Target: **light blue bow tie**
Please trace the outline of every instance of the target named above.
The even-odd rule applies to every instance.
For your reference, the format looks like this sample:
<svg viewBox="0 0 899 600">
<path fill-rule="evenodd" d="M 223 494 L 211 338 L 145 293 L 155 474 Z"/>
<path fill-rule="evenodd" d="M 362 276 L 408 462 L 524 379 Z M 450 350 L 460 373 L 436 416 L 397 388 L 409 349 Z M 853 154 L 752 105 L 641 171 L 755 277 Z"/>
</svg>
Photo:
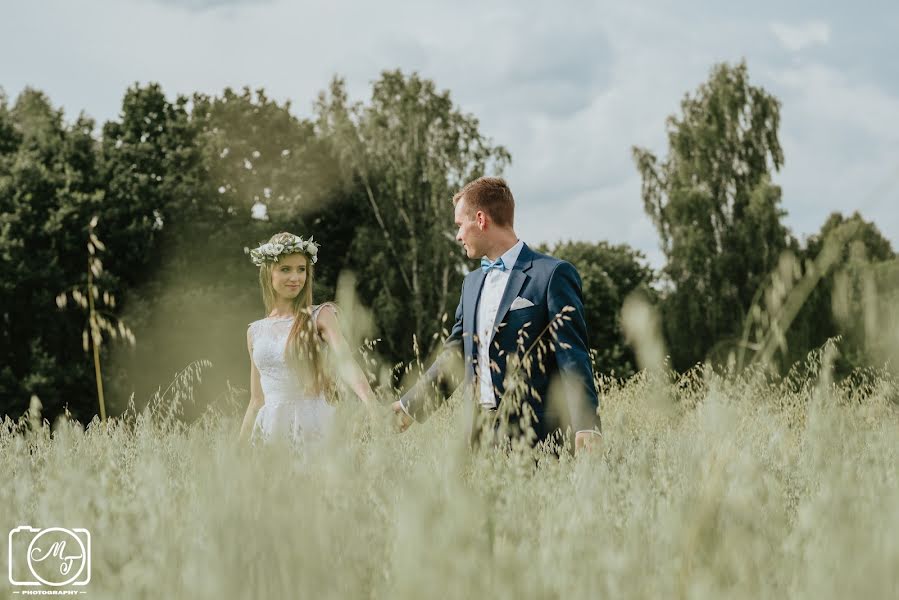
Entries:
<svg viewBox="0 0 899 600">
<path fill-rule="evenodd" d="M 503 261 L 501 257 L 494 262 L 485 257 L 481 259 L 481 265 L 482 271 L 486 273 L 495 268 L 502 272 L 506 270 L 506 266 Z"/>
</svg>

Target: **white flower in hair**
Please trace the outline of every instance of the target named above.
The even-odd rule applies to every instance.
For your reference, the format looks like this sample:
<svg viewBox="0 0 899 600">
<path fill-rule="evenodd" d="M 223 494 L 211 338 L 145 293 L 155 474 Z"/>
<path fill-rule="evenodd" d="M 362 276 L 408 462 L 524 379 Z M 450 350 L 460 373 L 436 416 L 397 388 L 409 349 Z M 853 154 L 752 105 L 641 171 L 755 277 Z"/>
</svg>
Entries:
<svg viewBox="0 0 899 600">
<path fill-rule="evenodd" d="M 307 254 L 314 265 L 317 261 L 317 257 L 319 246 L 311 236 L 308 241 L 299 236 L 292 235 L 280 237 L 278 242 L 270 242 L 264 243 L 254 249 L 244 249 L 249 254 L 252 261 L 256 266 L 262 267 L 266 262 L 277 262 L 280 256 L 299 253 Z"/>
</svg>

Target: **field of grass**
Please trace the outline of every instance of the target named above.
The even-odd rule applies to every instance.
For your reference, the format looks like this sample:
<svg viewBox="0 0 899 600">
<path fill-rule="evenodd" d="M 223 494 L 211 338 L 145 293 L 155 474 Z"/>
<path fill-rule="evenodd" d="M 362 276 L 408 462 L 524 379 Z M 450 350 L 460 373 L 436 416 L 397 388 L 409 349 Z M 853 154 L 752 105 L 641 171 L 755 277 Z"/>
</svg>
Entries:
<svg viewBox="0 0 899 600">
<path fill-rule="evenodd" d="M 899 387 L 889 376 L 873 374 L 835 385 L 817 359 L 808 368 L 774 384 L 761 373 L 727 377 L 695 371 L 673 382 L 643 374 L 623 384 L 600 380 L 605 437 L 602 450 L 574 458 L 538 460 L 521 453 L 470 452 L 466 445 L 466 415 L 459 402 L 401 435 L 364 423 L 356 404 L 341 405 L 337 427 L 323 447 L 299 456 L 285 447 L 249 448 L 235 443 L 240 415 L 216 410 L 190 427 L 178 422 L 170 403 L 87 429 L 62 421 L 52 430 L 33 419 L 27 433 L 11 433 L 12 421 L 0 429 L 0 529 L 6 531 L 18 525 L 84 527 L 92 533 L 92 579 L 85 589 L 89 598 L 554 598 L 899 598 Z M 13 598 L 13 587 L 2 577 L 0 595 Z"/>
</svg>

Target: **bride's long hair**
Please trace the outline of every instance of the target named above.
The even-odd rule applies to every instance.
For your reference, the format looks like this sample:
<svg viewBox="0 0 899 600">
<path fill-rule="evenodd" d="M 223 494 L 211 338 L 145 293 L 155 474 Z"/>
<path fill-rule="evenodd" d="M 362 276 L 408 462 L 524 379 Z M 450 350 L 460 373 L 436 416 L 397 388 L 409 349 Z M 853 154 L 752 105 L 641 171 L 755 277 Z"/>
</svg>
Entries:
<svg viewBox="0 0 899 600">
<path fill-rule="evenodd" d="M 291 307 L 294 319 L 286 344 L 285 353 L 287 364 L 291 366 L 301 382 L 313 393 L 330 395 L 331 383 L 325 371 L 319 336 L 312 318 L 312 308 L 314 273 L 314 266 L 311 254 L 300 252 L 306 259 L 306 282 L 292 303 Z M 277 296 L 272 283 L 272 274 L 277 262 L 267 261 L 259 267 L 259 278 L 266 315 L 273 310 Z M 286 244 L 295 238 L 292 233 L 280 232 L 270 238 L 269 243 Z"/>
</svg>

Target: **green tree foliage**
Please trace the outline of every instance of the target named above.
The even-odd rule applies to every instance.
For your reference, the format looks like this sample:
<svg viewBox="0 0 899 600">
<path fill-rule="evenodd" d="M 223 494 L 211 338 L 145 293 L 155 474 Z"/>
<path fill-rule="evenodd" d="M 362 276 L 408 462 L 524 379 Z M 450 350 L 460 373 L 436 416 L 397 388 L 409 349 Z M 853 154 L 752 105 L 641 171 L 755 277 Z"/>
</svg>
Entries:
<svg viewBox="0 0 899 600">
<path fill-rule="evenodd" d="M 439 344 L 443 314 L 454 314 L 463 274 L 469 267 L 454 241 L 451 197 L 466 182 L 487 172 L 499 173 L 510 160 L 508 152 L 483 137 L 473 116 L 464 114 L 453 104 L 448 91 L 438 92 L 434 83 L 415 74 L 407 76 L 398 71 L 389 71 L 374 83 L 369 104 L 349 103 L 343 81 L 334 80 L 328 93 L 320 96 L 317 106 L 319 132 L 331 143 L 334 153 L 339 159 L 347 187 L 365 200 L 367 217 L 359 226 L 354 242 L 352 266 L 358 270 L 361 296 L 370 299 L 385 351 L 393 359 L 407 358 L 414 337 L 423 353 Z"/>
<path fill-rule="evenodd" d="M 0 95 L 0 348 L 0 412 L 18 416 L 26 409 L 31 395 L 38 395 L 49 415 L 59 414 L 67 405 L 75 417 L 90 417 L 97 404 L 92 390 L 91 363 L 81 347 L 84 315 L 59 312 L 54 298 L 68 286 L 86 280 L 87 253 L 84 243 L 91 214 L 101 207 L 103 199 L 92 121 L 82 116 L 70 125 L 64 123 L 62 115 L 41 92 L 26 89 L 11 108 Z M 80 411 L 80 403 L 92 406 L 89 412 Z"/>
<path fill-rule="evenodd" d="M 282 222 L 312 212 L 328 200 L 333 189 L 334 169 L 328 168 L 334 162 L 322 157 L 323 145 L 317 144 L 312 122 L 296 118 L 290 111 L 290 103 L 279 104 L 268 97 L 263 89 L 254 93 L 245 87 L 239 94 L 228 87 L 220 96 L 194 95 L 192 116 L 201 131 L 202 148 L 206 156 L 211 181 L 227 207 L 243 216 L 249 216 L 254 205 L 265 205 L 268 220 Z"/>
<path fill-rule="evenodd" d="M 735 66 L 720 64 L 713 69 L 709 80 L 681 102 L 681 115 L 667 119 L 669 155 L 662 161 L 646 149 L 634 148 L 634 157 L 643 181 L 642 196 L 644 207 L 659 232 L 667 263 L 663 272 L 670 290 L 662 304 L 664 324 L 674 367 L 682 370 L 707 357 L 717 342 L 716 355 L 726 354 L 739 338 L 740 326 L 756 292 L 790 243 L 787 230 L 782 224 L 781 189 L 771 182 L 770 172 L 783 166 L 783 154 L 778 138 L 779 102 L 762 88 L 750 85 L 745 62 Z"/>
<path fill-rule="evenodd" d="M 187 219 L 200 220 L 208 207 L 209 191 L 203 168 L 203 155 L 198 143 L 198 131 L 188 112 L 188 98 L 180 97 L 173 103 L 169 102 L 158 85 L 152 84 L 145 87 L 134 86 L 125 93 L 120 119 L 105 124 L 102 133 L 103 186 L 106 192 L 103 220 L 107 225 L 105 236 L 108 247 L 115 250 L 109 255 L 109 269 L 121 277 L 123 285 L 130 286 L 147 280 L 147 271 L 160 263 L 166 235 L 171 240 L 177 225 Z"/>
<path fill-rule="evenodd" d="M 848 224 L 858 224 L 855 232 L 850 238 L 843 250 L 841 263 L 845 264 L 853 258 L 853 254 L 858 254 L 863 247 L 864 259 L 874 263 L 891 260 L 896 257 L 890 241 L 885 238 L 874 223 L 863 219 L 862 215 L 856 211 L 848 218 L 837 212 L 832 213 L 825 222 L 818 234 L 810 237 L 806 243 L 805 256 L 810 257 L 816 256 L 820 251 L 828 235 L 839 227 Z"/>
<path fill-rule="evenodd" d="M 836 366 L 843 375 L 852 369 L 879 362 L 884 352 L 875 343 L 881 332 L 873 331 L 883 310 L 878 305 L 887 301 L 897 288 L 888 276 L 893 271 L 890 266 L 895 264 L 896 255 L 889 240 L 884 237 L 874 223 L 867 221 L 857 212 L 848 217 L 835 212 L 828 217 L 818 234 L 809 237 L 800 255 L 807 270 L 810 262 L 821 253 L 828 238 L 841 228 L 851 230 L 833 267 L 821 280 L 806 300 L 788 336 L 788 364 L 802 359 L 809 348 L 820 347 L 829 338 L 839 335 L 843 338 L 839 347 L 841 354 Z"/>
<path fill-rule="evenodd" d="M 632 293 L 641 293 L 654 302 L 656 293 L 650 286 L 655 276 L 642 253 L 626 245 L 613 245 L 606 242 L 593 243 L 568 241 L 558 243 L 551 247 L 542 246 L 539 250 L 571 263 L 577 268 L 582 280 L 585 317 L 588 327 L 590 348 L 596 351 L 594 369 L 601 374 L 628 377 L 636 371 L 636 360 L 632 349 L 626 344 L 621 324 L 621 309 L 625 299 Z"/>
</svg>

